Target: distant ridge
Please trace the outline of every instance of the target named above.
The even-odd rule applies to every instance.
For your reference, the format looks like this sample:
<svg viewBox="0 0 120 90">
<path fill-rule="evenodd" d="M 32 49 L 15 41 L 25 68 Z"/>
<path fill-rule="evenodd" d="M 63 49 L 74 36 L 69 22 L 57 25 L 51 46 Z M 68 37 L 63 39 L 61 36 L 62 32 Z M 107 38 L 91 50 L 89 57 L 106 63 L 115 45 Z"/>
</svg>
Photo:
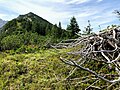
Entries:
<svg viewBox="0 0 120 90">
<path fill-rule="evenodd" d="M 0 19 L 0 28 L 6 24 L 7 22 L 7 21 Z"/>
</svg>

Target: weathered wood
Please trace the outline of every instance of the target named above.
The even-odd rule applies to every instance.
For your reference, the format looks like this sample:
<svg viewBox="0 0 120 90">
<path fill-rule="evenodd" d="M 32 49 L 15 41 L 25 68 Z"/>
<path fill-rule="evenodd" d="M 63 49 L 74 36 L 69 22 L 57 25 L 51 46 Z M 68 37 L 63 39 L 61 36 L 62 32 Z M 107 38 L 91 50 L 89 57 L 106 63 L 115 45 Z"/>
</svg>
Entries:
<svg viewBox="0 0 120 90">
<path fill-rule="evenodd" d="M 96 60 L 99 62 L 102 62 L 108 65 L 109 66 L 108 69 L 112 69 L 114 65 L 115 70 L 118 75 L 119 76 L 115 77 L 119 79 L 111 80 L 107 79 L 107 78 L 100 75 L 93 71 L 88 68 L 86 68 L 82 66 L 77 62 L 73 60 L 66 60 L 61 57 L 61 61 L 62 61 L 67 64 L 71 65 L 89 72 L 93 74 L 99 78 L 107 82 L 112 83 L 120 82 L 120 28 L 118 27 L 102 33 L 91 35 L 83 37 L 81 37 L 77 39 L 73 40 L 75 39 L 69 40 L 68 41 L 66 40 L 63 44 L 62 42 L 56 45 L 55 47 L 58 48 L 59 46 L 62 47 L 67 47 L 65 48 L 80 46 L 80 45 L 84 46 L 81 48 L 77 48 L 79 49 L 73 52 L 68 52 L 68 54 L 79 55 L 81 55 L 80 59 L 84 60 L 85 62 L 87 59 Z M 101 59 L 98 58 L 102 57 L 101 58 Z M 64 43 L 67 42 L 66 44 Z M 97 60 L 98 59 L 100 60 Z"/>
</svg>

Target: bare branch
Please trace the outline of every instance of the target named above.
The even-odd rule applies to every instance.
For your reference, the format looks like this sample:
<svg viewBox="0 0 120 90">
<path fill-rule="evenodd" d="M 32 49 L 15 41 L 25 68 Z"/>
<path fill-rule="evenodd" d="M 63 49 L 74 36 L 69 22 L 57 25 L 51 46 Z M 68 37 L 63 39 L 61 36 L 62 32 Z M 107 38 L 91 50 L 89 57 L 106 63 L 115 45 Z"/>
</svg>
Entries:
<svg viewBox="0 0 120 90">
<path fill-rule="evenodd" d="M 73 66 L 74 66 L 81 69 L 89 72 L 93 74 L 99 78 L 110 83 L 120 82 L 120 79 L 116 80 L 109 80 L 105 78 L 102 76 L 101 76 L 95 72 L 89 69 L 90 68 L 85 68 L 80 65 L 78 65 L 75 61 L 69 60 L 71 61 L 67 60 L 67 61 L 61 57 L 60 56 L 60 60 L 66 64 Z"/>
<path fill-rule="evenodd" d="M 67 59 L 60 57 L 60 60 L 66 64 L 70 65 L 75 67 L 75 70 L 72 71 L 68 76 L 68 77 L 75 73 L 76 67 L 77 68 L 78 68 L 88 72 L 94 75 L 99 79 L 103 80 L 109 83 L 113 83 L 110 85 L 117 84 L 115 83 L 120 82 L 120 28 L 118 27 L 112 27 L 114 28 L 109 28 L 109 30 L 101 33 L 87 36 L 84 36 L 76 39 L 66 40 L 61 42 L 55 46 L 53 47 L 56 48 L 62 47 L 69 48 L 75 47 L 76 49 L 71 52 L 67 52 L 67 55 L 78 55 L 81 57 L 77 60 L 75 60 L 72 58 L 67 60 Z M 112 76 L 108 73 L 109 76 L 107 77 L 111 77 L 109 79 L 107 78 L 106 73 L 104 73 L 98 72 L 99 68 L 99 67 L 98 68 L 98 70 L 91 69 L 91 67 L 89 67 L 89 62 L 96 62 L 92 64 L 95 64 L 100 63 L 100 65 L 103 65 L 100 68 L 104 66 L 108 66 L 105 68 L 109 70 L 114 70 L 115 74 L 111 74 Z M 93 86 L 95 82 L 88 87 L 88 88 Z M 101 69 L 101 70 L 102 71 L 104 68 Z M 82 82 L 81 80 L 80 82 Z M 95 87 L 97 87 L 96 85 Z M 115 77 L 112 77 L 113 76 Z"/>
</svg>

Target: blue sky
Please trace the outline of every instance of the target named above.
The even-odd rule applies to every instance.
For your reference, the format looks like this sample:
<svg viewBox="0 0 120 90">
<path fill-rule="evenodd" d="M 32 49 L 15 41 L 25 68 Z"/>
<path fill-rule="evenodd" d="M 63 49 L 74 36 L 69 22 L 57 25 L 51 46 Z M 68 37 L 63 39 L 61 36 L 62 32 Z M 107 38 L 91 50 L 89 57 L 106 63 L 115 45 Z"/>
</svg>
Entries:
<svg viewBox="0 0 120 90">
<path fill-rule="evenodd" d="M 115 24 L 119 25 L 120 21 L 118 20 L 117 15 L 113 14 L 114 10 L 120 10 L 120 0 L 0 0 L 0 18 L 6 20 L 10 20 L 14 18 L 18 17 L 19 14 L 25 14 L 29 12 L 32 12 L 40 16 L 54 24 L 58 24 L 59 20 L 62 24 L 62 27 L 65 28 L 66 28 L 67 24 L 69 24 L 71 16 L 75 16 L 76 18 L 80 28 L 83 30 L 86 25 L 88 24 L 87 21 L 90 20 L 93 28 L 96 32 L 100 30 L 98 26 L 101 25 L 101 28 L 105 28 L 109 25 Z"/>
</svg>

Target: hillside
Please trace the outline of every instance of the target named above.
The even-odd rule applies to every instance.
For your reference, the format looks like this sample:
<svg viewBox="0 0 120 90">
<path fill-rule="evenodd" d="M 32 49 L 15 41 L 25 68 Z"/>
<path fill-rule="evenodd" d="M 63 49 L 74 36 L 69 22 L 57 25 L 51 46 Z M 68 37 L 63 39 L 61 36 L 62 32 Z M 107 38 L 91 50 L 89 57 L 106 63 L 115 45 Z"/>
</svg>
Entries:
<svg viewBox="0 0 120 90">
<path fill-rule="evenodd" d="M 30 13 L 24 15 L 20 15 L 16 18 L 12 20 L 5 24 L 6 25 L 2 28 L 2 32 L 8 35 L 14 34 L 18 34 L 25 33 L 27 30 L 27 32 L 38 33 L 40 35 L 44 36 L 48 35 L 57 36 L 58 38 L 63 37 L 69 36 L 69 32 L 66 32 L 66 30 L 64 30 L 60 27 L 59 27 L 56 25 L 54 25 L 48 21 L 37 15 L 31 12 L 28 12 Z M 61 36 L 62 35 L 64 36 Z"/>
<path fill-rule="evenodd" d="M 21 32 L 21 33 L 25 31 L 37 32 L 37 33 L 41 35 L 45 35 L 45 31 L 46 27 L 50 27 L 48 28 L 51 29 L 53 25 L 54 24 L 52 24 L 46 20 L 42 18 L 31 12 L 29 13 L 24 15 L 20 15 L 16 18 L 12 20 L 7 23 L 6 24 L 3 28 L 3 32 L 11 34 L 12 33 L 17 32 Z"/>
<path fill-rule="evenodd" d="M 65 54 L 68 52 L 80 49 L 80 47 L 76 47 L 74 48 L 65 49 L 61 49 L 55 50 L 57 49 L 39 50 L 35 50 L 35 52 L 29 53 L 32 49 L 26 49 L 26 53 L 24 53 L 16 52 L 12 50 L 0 53 L 0 78 L 0 89 L 5 89 L 5 90 L 9 89 L 16 90 L 16 89 L 21 90 L 46 90 L 89 90 L 108 90 L 114 90 L 115 88 L 119 88 L 120 84 L 118 83 L 114 85 L 111 85 L 111 83 L 108 83 L 100 79 L 99 79 L 94 75 L 88 72 L 78 68 L 78 69 L 74 67 L 64 64 L 60 59 L 60 55 L 61 56 L 68 59 L 68 60 L 72 58 L 72 59 L 77 60 L 80 58 L 80 55 L 71 55 Z M 85 64 L 84 62 L 84 67 L 88 67 L 91 69 L 93 69 L 100 73 L 106 73 L 106 77 L 111 78 L 110 74 L 112 75 L 115 73 L 114 70 L 109 70 L 107 69 L 107 65 L 104 65 L 104 63 L 101 63 L 97 61 L 88 60 Z"/>
<path fill-rule="evenodd" d="M 71 32 L 69 32 L 65 30 L 64 30 L 60 27 L 59 27 L 56 25 L 54 25 L 41 17 L 31 12 L 29 13 L 24 15 L 20 15 L 16 18 L 6 23 L 2 28 L 0 35 L 0 46 L 1 44 L 0 48 L 1 50 L 5 50 L 16 49 L 22 46 L 23 45 L 34 45 L 39 47 L 46 46 L 46 45 L 56 43 L 64 39 L 72 38 L 75 36 L 71 36 Z"/>
</svg>

